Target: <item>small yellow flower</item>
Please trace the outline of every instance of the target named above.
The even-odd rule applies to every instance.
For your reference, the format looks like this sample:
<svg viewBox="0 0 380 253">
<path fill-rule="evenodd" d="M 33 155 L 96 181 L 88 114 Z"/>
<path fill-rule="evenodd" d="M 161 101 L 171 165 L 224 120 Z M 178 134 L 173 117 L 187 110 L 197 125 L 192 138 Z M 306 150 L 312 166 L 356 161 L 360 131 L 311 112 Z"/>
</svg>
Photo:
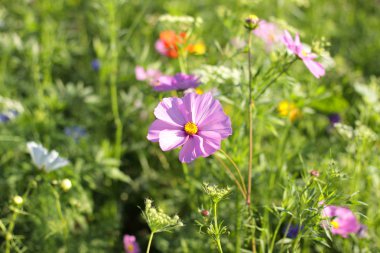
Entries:
<svg viewBox="0 0 380 253">
<path fill-rule="evenodd" d="M 287 101 L 286 102 L 285 100 L 280 102 L 277 109 L 280 116 L 284 117 L 288 117 L 291 122 L 293 122 L 301 116 L 301 113 L 294 103 Z"/>
<path fill-rule="evenodd" d="M 339 223 L 337 221 L 333 220 L 332 222 L 331 220 L 331 224 L 333 228 L 338 229 L 339 227 Z"/>
</svg>

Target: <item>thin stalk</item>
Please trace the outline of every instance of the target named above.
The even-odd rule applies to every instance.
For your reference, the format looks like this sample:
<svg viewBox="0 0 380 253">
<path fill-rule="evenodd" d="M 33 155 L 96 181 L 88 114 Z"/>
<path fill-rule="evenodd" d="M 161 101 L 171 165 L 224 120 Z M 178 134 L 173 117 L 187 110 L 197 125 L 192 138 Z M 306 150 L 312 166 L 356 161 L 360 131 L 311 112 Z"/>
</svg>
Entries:
<svg viewBox="0 0 380 253">
<path fill-rule="evenodd" d="M 217 203 L 213 203 L 214 219 L 214 226 L 217 231 L 216 237 L 215 240 L 216 241 L 219 253 L 223 253 L 223 251 L 221 245 L 220 238 L 220 234 L 217 218 Z"/>
<path fill-rule="evenodd" d="M 111 68 L 110 75 L 110 90 L 112 111 L 116 128 L 115 141 L 115 156 L 119 161 L 121 157 L 122 135 L 123 127 L 122 122 L 120 118 L 119 108 L 118 103 L 117 86 L 118 62 L 117 39 L 117 35 L 118 27 L 116 19 L 116 11 L 115 4 L 112 0 L 109 6 L 110 24 L 110 47 L 111 59 L 110 64 Z"/>
<path fill-rule="evenodd" d="M 246 197 L 245 193 L 246 194 L 241 185 L 230 169 L 228 167 L 221 159 L 215 156 L 215 157 L 222 165 L 226 170 L 227 172 L 227 174 L 229 174 L 231 178 L 235 183 L 242 194 L 244 199 L 246 198 Z"/>
<path fill-rule="evenodd" d="M 151 232 L 148 244 L 146 252 L 147 253 L 151 252 L 150 251 L 152 241 L 154 234 L 154 232 Z"/>
<path fill-rule="evenodd" d="M 241 181 L 241 186 L 242 184 L 243 190 L 246 192 L 247 191 L 246 188 L 244 181 L 244 180 L 240 171 L 240 170 L 237 165 L 233 160 L 224 150 L 221 149 L 218 151 L 222 152 L 225 157 L 226 155 L 226 157 L 231 163 L 236 170 L 238 174 Z"/>
<path fill-rule="evenodd" d="M 249 31 L 248 46 L 248 67 L 249 77 L 248 81 L 249 91 L 249 95 L 248 99 L 249 103 L 249 153 L 248 174 L 248 186 L 246 199 L 246 203 L 249 207 L 251 203 L 252 174 L 253 158 L 253 106 L 254 106 L 252 98 L 252 75 L 251 66 L 252 62 L 251 55 L 251 49 L 252 33 L 253 32 Z"/>
</svg>

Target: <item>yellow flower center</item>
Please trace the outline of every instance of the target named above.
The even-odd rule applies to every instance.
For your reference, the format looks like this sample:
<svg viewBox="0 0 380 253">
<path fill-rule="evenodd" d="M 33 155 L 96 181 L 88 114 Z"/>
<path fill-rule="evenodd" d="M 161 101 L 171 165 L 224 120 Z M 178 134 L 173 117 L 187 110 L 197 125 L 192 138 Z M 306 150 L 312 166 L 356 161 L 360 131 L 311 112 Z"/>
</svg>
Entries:
<svg viewBox="0 0 380 253">
<path fill-rule="evenodd" d="M 204 93 L 202 89 L 200 88 L 196 88 L 195 91 L 196 94 L 201 95 Z"/>
<path fill-rule="evenodd" d="M 307 55 L 308 57 L 308 51 L 307 53 L 304 49 L 303 51 L 302 49 L 301 54 L 306 57 Z"/>
<path fill-rule="evenodd" d="M 127 247 L 127 251 L 129 252 L 133 252 L 134 248 L 135 247 L 131 244 L 130 243 Z"/>
<path fill-rule="evenodd" d="M 189 135 L 193 135 L 197 133 L 198 132 L 198 128 L 196 124 L 192 122 L 187 122 L 185 125 L 184 129 L 187 134 Z"/>
<path fill-rule="evenodd" d="M 331 224 L 334 229 L 338 229 L 339 227 L 339 223 L 337 221 L 333 220 L 332 222 L 331 220 Z"/>
</svg>

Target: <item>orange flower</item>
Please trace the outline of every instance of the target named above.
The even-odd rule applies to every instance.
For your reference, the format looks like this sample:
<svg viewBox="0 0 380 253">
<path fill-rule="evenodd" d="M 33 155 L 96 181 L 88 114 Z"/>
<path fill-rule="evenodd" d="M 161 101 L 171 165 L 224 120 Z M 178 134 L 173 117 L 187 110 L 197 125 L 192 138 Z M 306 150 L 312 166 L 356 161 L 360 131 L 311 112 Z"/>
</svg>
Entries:
<svg viewBox="0 0 380 253">
<path fill-rule="evenodd" d="M 177 58 L 179 53 L 179 49 L 182 45 L 187 52 L 195 54 L 200 55 L 205 53 L 205 47 L 204 43 L 189 44 L 186 46 L 187 42 L 186 33 L 182 32 L 178 34 L 176 32 L 169 30 L 160 32 L 159 40 L 156 41 L 155 46 L 156 50 L 162 55 L 166 56 L 170 58 Z"/>
</svg>

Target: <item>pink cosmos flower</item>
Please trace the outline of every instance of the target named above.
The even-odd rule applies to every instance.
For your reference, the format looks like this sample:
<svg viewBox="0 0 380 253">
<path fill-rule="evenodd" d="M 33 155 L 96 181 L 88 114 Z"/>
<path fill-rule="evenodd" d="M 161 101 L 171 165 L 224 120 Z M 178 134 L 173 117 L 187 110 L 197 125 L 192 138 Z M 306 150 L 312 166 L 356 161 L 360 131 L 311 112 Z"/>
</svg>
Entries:
<svg viewBox="0 0 380 253">
<path fill-rule="evenodd" d="M 181 73 L 178 73 L 173 76 L 161 76 L 158 80 L 153 87 L 155 91 L 161 91 L 180 90 L 184 90 L 190 88 L 194 88 L 198 87 L 201 83 L 198 77 Z"/>
<path fill-rule="evenodd" d="M 124 235 L 123 241 L 124 245 L 125 252 L 128 253 L 140 253 L 141 251 L 139 246 L 136 240 L 135 236 L 129 235 Z"/>
<path fill-rule="evenodd" d="M 262 20 L 261 20 L 258 27 L 252 32 L 258 37 L 263 40 L 266 45 L 266 49 L 269 51 L 270 50 L 277 44 L 281 41 L 282 31 L 276 24 Z"/>
<path fill-rule="evenodd" d="M 322 218 L 331 218 L 330 223 L 324 222 L 323 225 L 331 227 L 332 234 L 338 234 L 347 239 L 349 233 L 359 233 L 362 227 L 353 213 L 350 209 L 344 207 L 334 206 L 325 206 L 322 212 Z"/>
<path fill-rule="evenodd" d="M 157 119 L 152 124 L 149 129 L 147 139 L 153 142 L 159 142 L 160 148 L 164 151 L 172 150 L 178 147 L 182 147 L 179 156 L 179 160 L 184 163 L 189 163 L 199 157 L 208 157 L 219 149 L 221 144 L 221 140 L 227 138 L 232 132 L 230 118 L 224 112 L 220 103 L 212 97 L 211 93 L 207 93 L 200 95 L 194 93 L 190 93 L 181 98 L 171 97 L 173 98 L 164 98 L 155 109 L 154 113 Z"/>
<path fill-rule="evenodd" d="M 301 59 L 310 71 L 316 78 L 320 78 L 320 77 L 325 75 L 325 70 L 322 65 L 314 60 L 317 56 L 317 55 L 311 52 L 306 51 L 305 47 L 302 44 L 299 37 L 299 34 L 297 34 L 296 33 L 294 41 L 291 35 L 288 31 L 285 31 L 285 33 L 283 37 L 283 42 L 290 51 Z"/>
</svg>

